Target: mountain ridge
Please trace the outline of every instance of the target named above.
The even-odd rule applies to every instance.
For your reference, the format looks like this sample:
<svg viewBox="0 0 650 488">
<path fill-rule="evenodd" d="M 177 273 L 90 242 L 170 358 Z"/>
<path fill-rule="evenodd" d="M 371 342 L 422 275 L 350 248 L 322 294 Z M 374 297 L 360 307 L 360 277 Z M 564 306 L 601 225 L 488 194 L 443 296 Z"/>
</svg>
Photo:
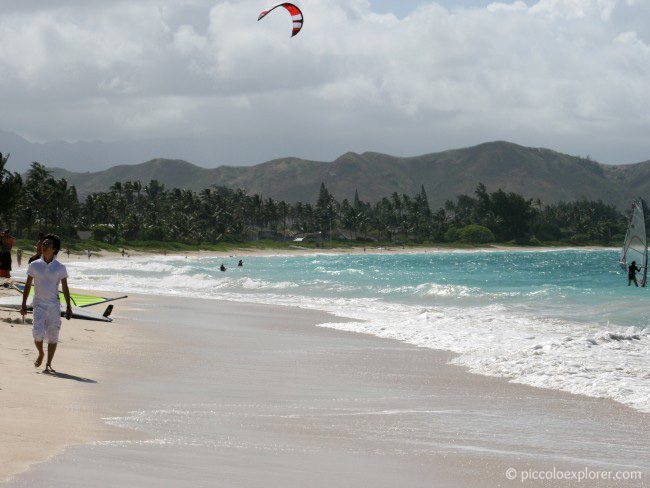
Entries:
<svg viewBox="0 0 650 488">
<path fill-rule="evenodd" d="M 313 161 L 293 157 L 279 158 L 252 166 L 225 166 L 209 169 L 185 161 L 159 158 L 135 165 L 118 165 L 102 171 L 80 173 L 52 167 L 54 177 L 64 177 L 77 188 L 80 195 L 106 190 L 116 181 L 141 181 L 143 185 L 154 178 L 167 186 L 199 190 L 215 185 L 236 188 L 280 200 L 314 202 L 322 181 L 338 199 L 352 198 L 357 190 L 362 200 L 373 202 L 394 192 L 414 194 L 424 185 L 432 207 L 437 208 L 460 194 L 472 194 L 477 184 L 482 181 L 491 192 L 499 188 L 519 193 L 529 198 L 538 198 L 547 203 L 585 198 L 604 201 L 625 209 L 633 198 L 650 195 L 650 161 L 619 166 L 609 165 L 543 148 L 531 148 L 505 141 L 494 141 L 466 148 L 455 149 L 418 156 L 400 157 L 375 152 L 345 153 L 331 162 Z"/>
</svg>

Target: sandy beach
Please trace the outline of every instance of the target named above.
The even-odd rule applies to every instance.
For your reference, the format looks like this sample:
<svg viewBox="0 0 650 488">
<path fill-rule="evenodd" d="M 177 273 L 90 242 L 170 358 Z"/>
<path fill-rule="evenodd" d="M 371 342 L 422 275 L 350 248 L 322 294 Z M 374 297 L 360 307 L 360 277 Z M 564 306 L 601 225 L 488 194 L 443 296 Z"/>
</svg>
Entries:
<svg viewBox="0 0 650 488">
<path fill-rule="evenodd" d="M 29 325 L 0 323 L 1 360 L 5 374 L 2 379 L 0 429 L 2 477 L 16 474 L 7 487 L 157 486 L 514 486 L 528 470 L 607 471 L 613 473 L 641 472 L 646 482 L 650 474 L 650 416 L 610 401 L 511 384 L 504 380 L 473 375 L 447 363 L 453 355 L 378 338 L 315 327 L 333 318 L 322 313 L 274 306 L 164 297 L 133 296 L 115 308 L 116 321 L 109 325 L 74 321 L 65 323 L 56 366 L 67 377 L 53 378 L 35 372 Z M 588 484 L 571 481 L 526 482 L 532 486 L 646 486 L 643 481 L 600 480 Z M 505 476 L 511 467 L 517 473 L 513 482 Z"/>
<path fill-rule="evenodd" d="M 42 368 L 34 368 L 33 363 L 37 356 L 31 333 L 31 313 L 23 323 L 20 313 L 0 308 L 0 363 L 3 373 L 0 383 L 0 460 L 0 480 L 27 469 L 32 463 L 46 459 L 60 452 L 66 445 L 84 443 L 99 439 L 109 439 L 114 430 L 101 421 L 101 416 L 107 412 L 102 406 L 100 381 L 108 372 L 111 364 L 120 354 L 119 346 L 127 333 L 131 341 L 138 335 L 136 331 L 125 331 L 117 324 L 111 327 L 100 326 L 95 322 L 75 320 L 63 321 L 61 345 L 54 362 L 58 372 L 57 376 L 42 374 Z M 6 296 L 14 293 L 1 289 L 0 296 Z"/>
<path fill-rule="evenodd" d="M 196 251 L 194 255 L 212 255 L 216 254 L 227 255 L 256 256 L 295 256 L 320 254 L 327 255 L 365 255 L 424 254 L 446 252 L 480 252 L 499 251 L 522 252 L 564 251 L 577 250 L 598 250 L 611 249 L 606 247 L 588 246 L 579 247 L 565 246 L 558 247 L 503 245 L 499 244 L 470 247 L 460 247 L 438 246 L 434 245 L 414 247 L 390 246 L 373 245 L 363 247 L 344 247 L 327 249 L 323 248 L 308 248 L 297 245 L 286 249 L 255 249 L 244 247 L 239 248 L 226 253 L 216 253 L 209 251 Z M 100 256 L 114 256 L 118 253 L 109 253 L 101 252 Z"/>
</svg>

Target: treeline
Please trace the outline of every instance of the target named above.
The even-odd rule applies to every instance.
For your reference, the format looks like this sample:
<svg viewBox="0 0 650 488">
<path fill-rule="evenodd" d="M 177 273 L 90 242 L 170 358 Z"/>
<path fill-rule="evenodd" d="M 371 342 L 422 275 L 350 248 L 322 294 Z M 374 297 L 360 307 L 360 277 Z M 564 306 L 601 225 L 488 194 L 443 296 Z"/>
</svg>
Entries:
<svg viewBox="0 0 650 488">
<path fill-rule="evenodd" d="M 439 209 L 431 209 L 424 188 L 414 196 L 394 193 L 373 204 L 361 200 L 357 193 L 352 200 L 337 201 L 322 184 L 315 203 L 289 203 L 222 187 L 214 187 L 197 192 L 179 189 L 168 189 L 154 180 L 143 186 L 140 182 L 115 183 L 108 191 L 95 193 L 80 201 L 74 188 L 63 179 L 54 179 L 44 165 L 33 163 L 25 178 L 5 170 L 6 157 L 0 168 L 0 222 L 18 237 L 32 237 L 41 230 L 57 232 L 66 237 L 76 237 L 79 230 L 91 230 L 95 239 L 117 244 L 127 241 L 169 241 L 189 243 L 214 243 L 222 241 L 243 241 L 260 238 L 285 239 L 302 236 L 316 240 L 346 240 L 412 243 L 435 242 L 465 242 L 469 243 L 512 242 L 527 244 L 547 242 L 596 243 L 609 244 L 623 239 L 627 219 L 614 206 L 587 200 L 546 205 L 539 200 L 527 199 L 520 195 L 502 191 L 490 192 L 480 183 L 473 195 L 462 195 Z"/>
</svg>

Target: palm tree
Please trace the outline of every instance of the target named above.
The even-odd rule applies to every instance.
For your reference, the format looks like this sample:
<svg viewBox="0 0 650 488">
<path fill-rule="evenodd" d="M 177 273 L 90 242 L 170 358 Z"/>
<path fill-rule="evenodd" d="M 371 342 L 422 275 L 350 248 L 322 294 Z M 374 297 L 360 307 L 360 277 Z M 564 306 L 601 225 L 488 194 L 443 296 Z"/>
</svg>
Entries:
<svg viewBox="0 0 650 488">
<path fill-rule="evenodd" d="M 15 223 L 17 219 L 15 208 L 22 190 L 22 179 L 18 173 L 12 173 L 6 170 L 6 165 L 10 155 L 8 154 L 3 156 L 0 152 L 0 220 L 7 225 Z"/>
</svg>

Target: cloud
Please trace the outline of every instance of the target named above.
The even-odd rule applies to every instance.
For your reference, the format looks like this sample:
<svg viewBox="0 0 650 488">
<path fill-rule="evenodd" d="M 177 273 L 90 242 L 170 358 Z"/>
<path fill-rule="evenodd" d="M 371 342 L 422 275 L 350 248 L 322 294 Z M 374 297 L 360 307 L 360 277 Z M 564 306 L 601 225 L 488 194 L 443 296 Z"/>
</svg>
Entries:
<svg viewBox="0 0 650 488">
<path fill-rule="evenodd" d="M 0 127 L 38 140 L 200 138 L 218 141 L 201 159 L 205 162 L 257 161 L 301 151 L 302 156 L 327 159 L 347 150 L 377 150 L 403 154 L 414 154 L 495 139 L 507 139 L 531 145 L 543 145 L 608 160 L 627 161 L 650 158 L 647 134 L 650 127 L 650 52 L 647 35 L 650 7 L 640 0 L 552 0 L 495 2 L 484 8 L 447 8 L 435 2 L 425 3 L 403 18 L 373 12 L 367 0 L 312 0 L 303 3 L 306 20 L 302 34 L 290 39 L 290 19 L 279 10 L 257 23 L 260 0 L 228 0 L 60 1 L 55 4 L 24 0 L 6 9 L 0 20 L 0 88 L 3 94 Z"/>
</svg>

